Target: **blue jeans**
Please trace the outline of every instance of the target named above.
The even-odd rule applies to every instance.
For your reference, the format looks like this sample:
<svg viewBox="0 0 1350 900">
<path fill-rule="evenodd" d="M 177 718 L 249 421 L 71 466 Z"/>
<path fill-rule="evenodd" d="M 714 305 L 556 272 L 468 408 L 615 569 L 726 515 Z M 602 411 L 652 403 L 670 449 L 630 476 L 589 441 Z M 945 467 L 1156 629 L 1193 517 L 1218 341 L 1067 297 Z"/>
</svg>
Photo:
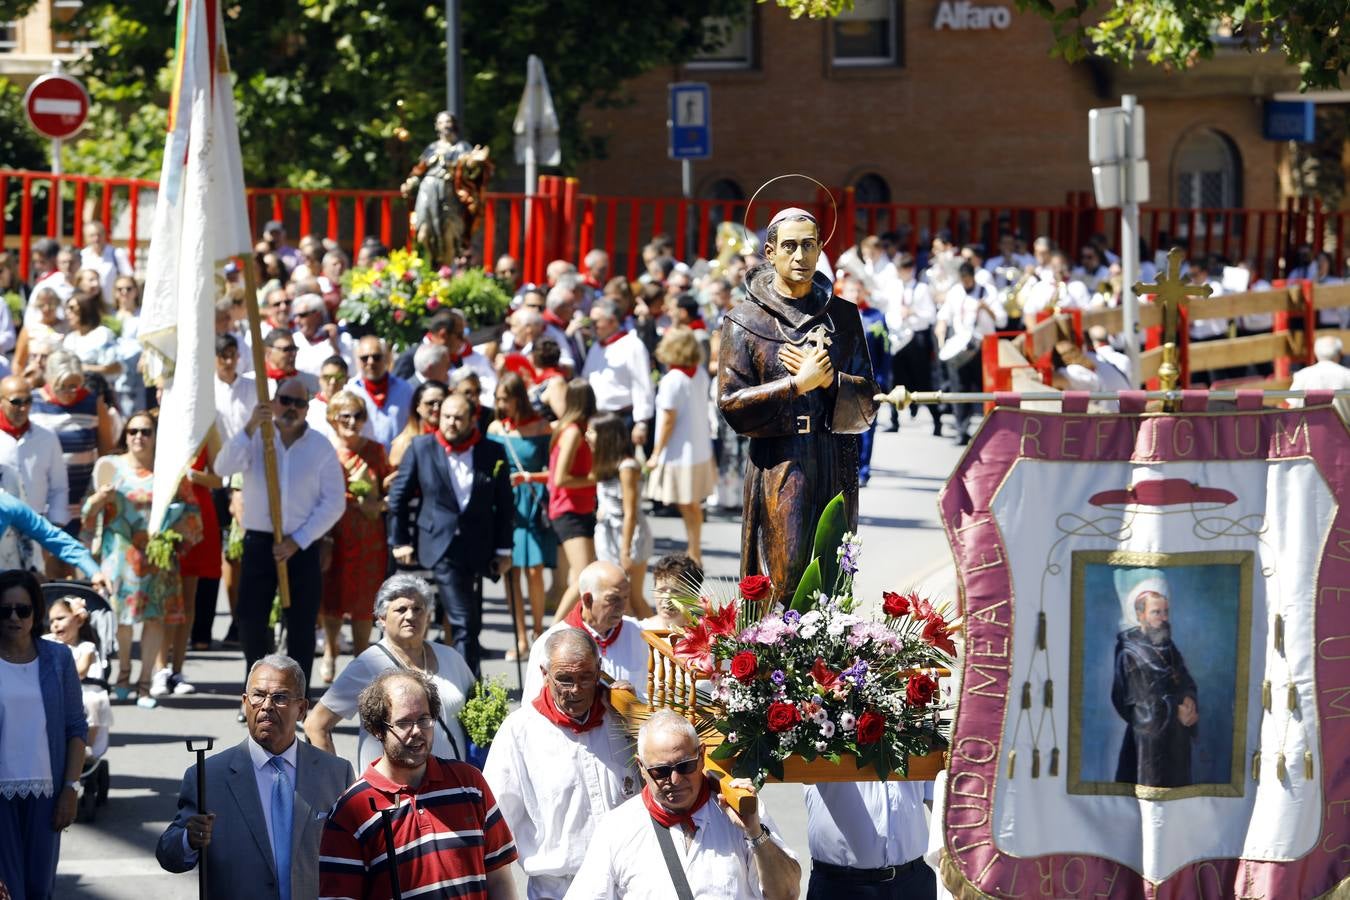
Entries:
<svg viewBox="0 0 1350 900">
<path fill-rule="evenodd" d="M 479 640 L 482 624 L 482 599 L 477 574 L 466 567 L 455 564 L 448 554 L 432 567 L 442 609 L 451 630 L 451 644 L 463 657 L 477 678 L 480 672 L 481 648 Z"/>
<path fill-rule="evenodd" d="M 59 854 L 60 833 L 51 829 L 56 797 L 0 798 L 0 880 L 8 889 L 12 900 L 48 900 L 53 894 L 56 865 Z"/>
</svg>

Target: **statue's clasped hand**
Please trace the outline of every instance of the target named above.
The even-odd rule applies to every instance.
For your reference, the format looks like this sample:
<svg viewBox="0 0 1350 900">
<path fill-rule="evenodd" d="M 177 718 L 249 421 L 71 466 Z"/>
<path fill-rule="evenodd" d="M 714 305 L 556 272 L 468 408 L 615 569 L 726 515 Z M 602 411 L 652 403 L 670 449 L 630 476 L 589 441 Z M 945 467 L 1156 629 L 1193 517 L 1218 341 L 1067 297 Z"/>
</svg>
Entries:
<svg viewBox="0 0 1350 900">
<path fill-rule="evenodd" d="M 798 393 L 805 393 L 818 388 L 829 387 L 834 381 L 835 372 L 827 350 L 822 348 L 810 351 L 790 344 L 783 346 L 779 353 L 779 359 L 792 377 Z"/>
</svg>

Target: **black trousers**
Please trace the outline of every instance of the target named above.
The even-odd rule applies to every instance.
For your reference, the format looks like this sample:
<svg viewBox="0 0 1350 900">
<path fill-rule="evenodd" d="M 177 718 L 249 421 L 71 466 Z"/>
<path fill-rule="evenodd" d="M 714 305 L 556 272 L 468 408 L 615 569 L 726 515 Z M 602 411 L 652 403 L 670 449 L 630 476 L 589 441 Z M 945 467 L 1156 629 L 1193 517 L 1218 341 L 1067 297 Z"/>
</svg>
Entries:
<svg viewBox="0 0 1350 900">
<path fill-rule="evenodd" d="M 973 358 L 958 368 L 950 363 L 946 364 L 949 389 L 955 392 L 969 393 L 982 391 L 982 360 L 980 354 L 976 354 Z M 975 403 L 957 403 L 952 405 L 955 416 L 958 436 L 969 434 L 969 422 L 981 404 Z"/>
<path fill-rule="evenodd" d="M 912 392 L 934 390 L 932 354 L 933 350 L 932 330 L 926 330 L 915 334 L 912 340 L 891 357 L 892 384 L 902 385 Z M 935 423 L 940 421 L 940 410 L 936 404 L 927 404 Z M 889 407 L 893 417 L 899 417 L 893 406 Z M 911 407 L 912 414 L 917 414 L 917 407 Z"/>
<path fill-rule="evenodd" d="M 220 580 L 201 578 L 198 582 L 195 599 L 195 616 L 190 638 L 193 644 L 207 644 L 211 642 L 219 592 Z M 222 535 L 222 546 L 227 545 L 232 519 L 229 510 L 229 502 L 231 491 L 228 487 L 211 490 L 213 506 L 216 512 Z"/>
<path fill-rule="evenodd" d="M 899 874 L 890 882 L 866 882 L 833 875 L 826 875 L 813 865 L 811 872 L 806 900 L 897 900 L 933 900 L 936 896 L 936 877 L 932 868 L 921 862 Z"/>
<path fill-rule="evenodd" d="M 479 639 L 482 627 L 482 608 L 481 583 L 475 571 L 454 561 L 447 555 L 432 567 L 442 611 L 450 628 L 451 645 L 461 653 L 477 678 L 479 674 L 482 652 Z"/>
<path fill-rule="evenodd" d="M 245 658 L 246 670 L 268 653 L 270 633 L 268 625 L 273 599 L 278 589 L 277 568 L 273 558 L 273 535 L 264 532 L 246 531 L 244 539 L 239 599 L 236 616 L 240 640 Z M 316 626 L 321 594 L 321 575 L 319 563 L 319 541 L 290 557 L 287 564 L 290 588 L 290 607 L 283 612 L 287 635 L 287 654 L 298 663 L 305 676 L 307 690 L 313 663 Z"/>
</svg>

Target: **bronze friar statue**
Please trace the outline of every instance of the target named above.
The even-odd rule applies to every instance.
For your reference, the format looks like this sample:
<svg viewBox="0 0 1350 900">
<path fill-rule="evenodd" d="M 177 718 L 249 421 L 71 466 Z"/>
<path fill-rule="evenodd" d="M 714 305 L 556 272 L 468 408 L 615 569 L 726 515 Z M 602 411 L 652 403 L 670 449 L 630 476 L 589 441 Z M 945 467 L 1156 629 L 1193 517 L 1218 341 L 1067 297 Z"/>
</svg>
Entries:
<svg viewBox="0 0 1350 900">
<path fill-rule="evenodd" d="M 413 201 L 411 225 L 419 253 L 434 264 L 455 267 L 461 255 L 468 250 L 474 225 L 481 210 L 483 187 L 493 171 L 488 149 L 482 146 L 472 147 L 459 137 L 457 118 L 452 114 L 442 110 L 435 119 L 437 140 L 426 147 L 401 188 L 404 197 Z"/>
<path fill-rule="evenodd" d="M 811 558 L 815 526 L 827 502 L 843 491 L 850 530 L 856 530 L 858 513 L 857 435 L 867 429 L 877 413 L 875 382 L 857 306 L 833 295 L 829 280 L 815 271 L 822 245 L 816 219 L 802 209 L 788 208 L 775 215 L 768 228 L 764 250 L 767 262 L 746 275 L 747 297 L 724 317 L 719 347 L 719 407 L 734 431 L 750 438 L 743 511 L 742 574 L 767 574 L 773 582 L 774 600 L 789 600 Z"/>
</svg>

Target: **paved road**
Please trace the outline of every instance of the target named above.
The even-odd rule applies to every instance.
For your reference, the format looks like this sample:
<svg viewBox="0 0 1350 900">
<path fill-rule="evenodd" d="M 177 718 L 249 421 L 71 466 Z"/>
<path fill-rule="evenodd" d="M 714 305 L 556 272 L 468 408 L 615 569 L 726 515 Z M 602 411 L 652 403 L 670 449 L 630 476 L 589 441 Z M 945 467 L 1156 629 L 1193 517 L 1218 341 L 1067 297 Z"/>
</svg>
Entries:
<svg viewBox="0 0 1350 900">
<path fill-rule="evenodd" d="M 193 653 L 186 673 L 199 689 L 196 695 L 169 699 L 156 711 L 117 706 L 109 759 L 112 775 L 112 795 L 94 823 L 74 825 L 65 836 L 58 872 L 57 897 L 107 900 L 174 900 L 196 896 L 196 874 L 169 875 L 158 868 L 153 851 L 158 835 L 175 810 L 175 799 L 184 768 L 192 761 L 182 741 L 187 736 L 211 736 L 221 748 L 243 739 L 244 727 L 235 723 L 243 674 L 242 658 L 238 652 Z M 932 595 L 955 599 L 955 582 L 949 550 L 937 520 L 936 498 L 960 454 L 950 441 L 931 437 L 927 415 L 896 433 L 878 433 L 872 481 L 862 492 L 860 532 L 864 543 L 859 596 L 878 603 L 881 590 L 923 587 Z M 734 578 L 738 571 L 739 520 L 710 520 L 704 528 L 704 560 L 711 576 Z M 767 785 L 764 801 L 800 857 L 806 859 L 805 814 L 799 785 Z M 499 590 L 488 595 L 484 639 L 492 659 L 484 663 L 485 673 L 506 675 L 514 685 L 515 667 L 501 658 L 510 641 L 510 625 Z M 683 548 L 683 532 L 678 519 L 654 518 L 658 554 Z M 355 727 L 338 728 L 337 752 L 355 757 Z M 222 634 L 227 616 L 216 620 Z"/>
</svg>

